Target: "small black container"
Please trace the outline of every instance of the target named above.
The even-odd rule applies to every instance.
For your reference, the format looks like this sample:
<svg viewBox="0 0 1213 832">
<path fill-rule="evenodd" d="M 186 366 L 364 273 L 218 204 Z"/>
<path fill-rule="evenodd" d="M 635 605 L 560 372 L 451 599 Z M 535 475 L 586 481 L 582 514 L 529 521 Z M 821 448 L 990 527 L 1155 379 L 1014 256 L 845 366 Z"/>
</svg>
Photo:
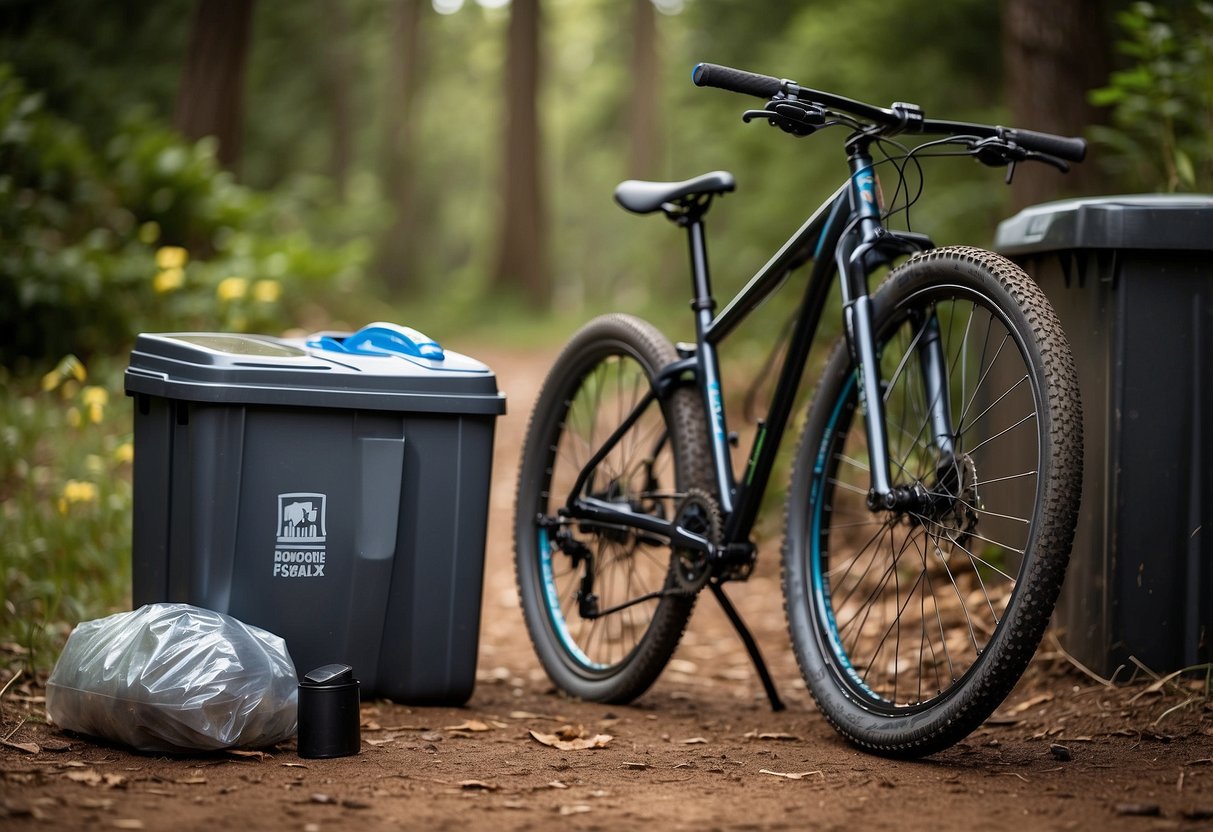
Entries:
<svg viewBox="0 0 1213 832">
<path fill-rule="evenodd" d="M 359 683 L 354 677 L 352 667 L 342 664 L 330 664 L 316 669 L 305 675 L 300 682 L 298 692 L 298 756 L 306 758 L 328 758 L 355 755 L 360 751 Z"/>
</svg>

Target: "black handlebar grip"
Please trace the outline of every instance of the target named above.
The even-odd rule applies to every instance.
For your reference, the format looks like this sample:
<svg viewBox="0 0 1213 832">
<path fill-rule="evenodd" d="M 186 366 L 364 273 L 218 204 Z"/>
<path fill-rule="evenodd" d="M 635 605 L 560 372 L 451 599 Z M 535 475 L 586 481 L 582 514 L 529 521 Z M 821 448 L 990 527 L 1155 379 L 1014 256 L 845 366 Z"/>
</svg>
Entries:
<svg viewBox="0 0 1213 832">
<path fill-rule="evenodd" d="M 697 86 L 714 87 L 762 98 L 772 98 L 782 90 L 782 80 L 773 77 L 709 63 L 699 63 L 693 68 L 692 79 Z"/>
<path fill-rule="evenodd" d="M 1084 139 L 1077 137 L 1065 137 L 1052 134 L 1017 128 L 1009 131 L 1011 138 L 1023 148 L 1074 162 L 1081 162 L 1085 158 L 1087 143 Z"/>
</svg>

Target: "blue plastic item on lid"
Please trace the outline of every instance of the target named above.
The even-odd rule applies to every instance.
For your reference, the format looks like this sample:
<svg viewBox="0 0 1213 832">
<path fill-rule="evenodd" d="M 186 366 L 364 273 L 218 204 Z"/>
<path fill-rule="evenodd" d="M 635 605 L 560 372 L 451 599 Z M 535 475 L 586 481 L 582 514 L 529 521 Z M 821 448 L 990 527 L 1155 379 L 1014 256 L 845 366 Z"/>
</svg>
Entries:
<svg viewBox="0 0 1213 832">
<path fill-rule="evenodd" d="M 327 335 L 308 342 L 308 346 L 335 352 L 363 355 L 405 355 L 437 361 L 443 361 L 445 357 L 443 349 L 437 342 L 415 329 L 388 322 L 374 322 L 341 340 Z"/>
</svg>

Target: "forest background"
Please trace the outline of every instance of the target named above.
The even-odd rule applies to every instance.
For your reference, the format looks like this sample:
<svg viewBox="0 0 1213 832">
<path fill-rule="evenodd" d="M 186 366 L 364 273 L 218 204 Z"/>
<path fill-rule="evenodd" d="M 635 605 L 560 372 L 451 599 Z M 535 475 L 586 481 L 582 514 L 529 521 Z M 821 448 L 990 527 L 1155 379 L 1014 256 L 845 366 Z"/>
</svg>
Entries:
<svg viewBox="0 0 1213 832">
<path fill-rule="evenodd" d="M 690 84 L 690 69 L 698 60 L 737 66 L 877 103 L 915 101 L 931 116 L 1014 125 L 1092 139 L 1090 161 L 1065 178 L 1048 169 L 1018 171 L 1013 184 L 965 159 L 927 160 L 921 174 L 929 186 L 908 217 L 939 243 L 989 244 L 995 224 L 1019 207 L 1064 195 L 1213 189 L 1213 4 L 1178 0 L 1150 4 L 1105 0 L 802 0 L 320 0 L 308 4 L 220 0 L 3 0 L 0 4 L 0 588 L 0 665 L 44 673 L 73 623 L 129 604 L 131 414 L 120 376 L 136 332 L 170 330 L 305 332 L 387 319 L 419 327 L 448 345 L 557 342 L 600 309 L 636 311 L 687 336 L 685 243 L 670 225 L 619 211 L 609 195 L 624 178 L 682 179 L 720 167 L 735 173 L 740 187 L 708 217 L 716 296 L 729 297 L 838 184 L 844 172 L 841 146 L 830 136 L 795 139 L 738 117 L 756 101 Z M 761 313 L 734 353 L 759 364 L 787 308 Z"/>
</svg>

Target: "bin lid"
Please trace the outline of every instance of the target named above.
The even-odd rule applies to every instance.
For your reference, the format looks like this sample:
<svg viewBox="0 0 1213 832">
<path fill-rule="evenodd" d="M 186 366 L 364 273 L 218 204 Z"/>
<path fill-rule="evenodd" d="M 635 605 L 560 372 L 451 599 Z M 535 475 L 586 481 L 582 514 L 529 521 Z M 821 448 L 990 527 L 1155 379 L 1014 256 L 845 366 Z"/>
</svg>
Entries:
<svg viewBox="0 0 1213 832">
<path fill-rule="evenodd" d="M 342 342 L 350 333 L 325 333 L 299 339 L 240 334 L 188 333 L 139 334 L 125 373 L 126 394 L 138 393 L 197 402 L 301 406 L 441 413 L 502 415 L 505 411 L 505 396 L 497 390 L 495 375 L 487 366 L 463 354 L 439 349 L 440 358 L 384 350 L 349 352 L 323 346 Z"/>
<path fill-rule="evenodd" d="M 1010 255 L 1081 249 L 1157 250 L 1191 250 L 1208 251 L 1213 245 L 1213 195 L 1144 194 L 1087 198 L 1047 203 L 1028 207 L 999 224 L 994 243 L 995 251 Z"/>
</svg>

